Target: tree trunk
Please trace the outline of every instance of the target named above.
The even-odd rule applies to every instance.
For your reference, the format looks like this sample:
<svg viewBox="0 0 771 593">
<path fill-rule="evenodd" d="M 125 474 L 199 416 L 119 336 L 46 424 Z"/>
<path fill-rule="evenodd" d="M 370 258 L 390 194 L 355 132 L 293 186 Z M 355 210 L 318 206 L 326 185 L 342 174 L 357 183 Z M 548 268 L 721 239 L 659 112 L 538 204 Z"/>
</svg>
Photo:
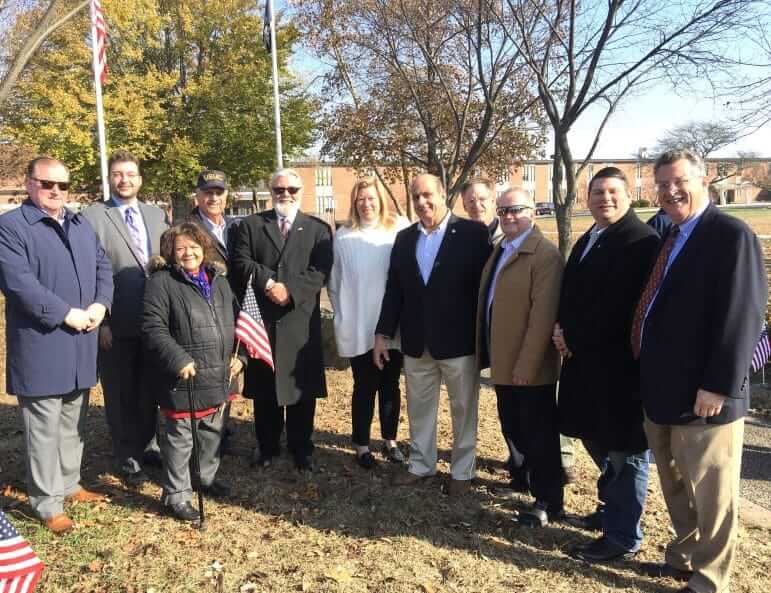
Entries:
<svg viewBox="0 0 771 593">
<path fill-rule="evenodd" d="M 185 194 L 181 192 L 173 192 L 171 196 L 172 223 L 175 224 L 181 222 L 189 215 L 193 208 L 191 199 Z"/>
<path fill-rule="evenodd" d="M 48 36 L 74 16 L 89 4 L 88 0 L 82 1 L 65 14 L 57 19 L 56 16 L 62 7 L 62 0 L 54 0 L 49 6 L 41 19 L 30 32 L 21 48 L 13 57 L 10 65 L 0 81 L 0 104 L 4 103 L 14 86 L 19 76 L 38 48 Z"/>
</svg>

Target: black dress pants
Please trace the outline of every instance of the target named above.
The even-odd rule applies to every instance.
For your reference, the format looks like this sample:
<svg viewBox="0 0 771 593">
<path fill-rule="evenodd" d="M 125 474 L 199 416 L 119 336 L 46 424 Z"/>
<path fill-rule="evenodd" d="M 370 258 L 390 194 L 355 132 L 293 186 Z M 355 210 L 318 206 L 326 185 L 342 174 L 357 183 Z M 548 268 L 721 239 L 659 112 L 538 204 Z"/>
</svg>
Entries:
<svg viewBox="0 0 771 593">
<path fill-rule="evenodd" d="M 287 448 L 294 457 L 310 455 L 314 449 L 311 439 L 313 430 L 316 402 L 314 396 L 304 397 L 295 404 L 287 406 L 278 406 L 274 379 L 270 379 L 254 396 L 254 412 L 256 437 L 260 448 L 260 454 L 265 457 L 272 457 L 278 455 L 280 451 L 280 440 L 282 432 L 286 427 L 287 443 Z"/>
<path fill-rule="evenodd" d="M 374 412 L 374 401 L 377 392 L 382 438 L 388 440 L 396 439 L 400 410 L 400 398 L 399 379 L 403 363 L 403 356 L 401 352 L 391 349 L 389 353 L 390 360 L 386 362 L 382 371 L 373 363 L 372 350 L 350 359 L 354 383 L 352 399 L 352 440 L 355 445 L 368 446 L 370 442 L 370 433 Z"/>
<path fill-rule="evenodd" d="M 509 386 L 495 385 L 499 411 L 504 430 L 508 430 L 516 448 L 524 454 L 530 474 L 530 490 L 536 500 L 547 503 L 549 513 L 555 513 L 562 510 L 564 500 L 559 435 L 557 420 L 556 385 L 530 386 Z"/>
</svg>

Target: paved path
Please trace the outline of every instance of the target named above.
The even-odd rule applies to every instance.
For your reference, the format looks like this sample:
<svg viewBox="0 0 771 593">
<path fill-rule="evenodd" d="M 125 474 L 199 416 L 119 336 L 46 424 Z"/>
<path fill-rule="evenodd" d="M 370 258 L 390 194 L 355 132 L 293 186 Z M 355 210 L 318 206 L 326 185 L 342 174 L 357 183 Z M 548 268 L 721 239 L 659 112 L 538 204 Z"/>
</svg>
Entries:
<svg viewBox="0 0 771 593">
<path fill-rule="evenodd" d="M 755 415 L 747 417 L 745 424 L 745 436 L 742 469 L 742 497 L 766 509 L 771 511 L 771 419 Z"/>
</svg>

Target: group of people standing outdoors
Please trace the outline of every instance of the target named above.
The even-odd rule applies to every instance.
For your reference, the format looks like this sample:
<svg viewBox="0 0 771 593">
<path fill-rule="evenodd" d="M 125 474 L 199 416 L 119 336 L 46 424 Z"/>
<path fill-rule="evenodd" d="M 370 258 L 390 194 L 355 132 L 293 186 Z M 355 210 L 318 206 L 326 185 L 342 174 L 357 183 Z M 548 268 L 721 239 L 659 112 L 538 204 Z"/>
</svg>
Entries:
<svg viewBox="0 0 771 593">
<path fill-rule="evenodd" d="M 671 224 L 662 237 L 631 210 L 628 181 L 621 170 L 606 166 L 589 181 L 588 207 L 595 223 L 576 243 L 567 261 L 536 225 L 534 198 L 518 187 L 495 196 L 493 184 L 483 178 L 469 179 L 460 192 L 470 220 L 452 214 L 442 182 L 431 174 L 416 175 L 409 189 L 418 222 L 411 224 L 392 212 L 378 179 L 362 178 L 352 188 L 349 222 L 334 233 L 326 223 L 301 211 L 303 180 L 291 169 L 278 170 L 270 180 L 273 209 L 235 221 L 224 215 L 228 183 L 222 171 L 203 171 L 197 181 L 196 208 L 186 220 L 169 228 L 161 211 L 136 199 L 142 182 L 138 159 L 121 150 L 109 159 L 111 198 L 75 215 L 64 208 L 70 178 L 64 163 L 45 156 L 32 161 L 27 172 L 28 201 L 0 218 L 0 286 L 6 296 L 8 392 L 18 396 L 24 426 L 29 504 L 56 534 L 73 529 L 63 505 L 67 500 L 94 501 L 102 497 L 79 486 L 88 392 L 100 374 L 118 473 L 131 486 L 147 480 L 143 465 L 162 459 L 163 502 L 180 520 L 198 520 L 192 499 L 191 456 L 198 462 L 199 487 L 215 496 L 227 496 L 230 488 L 216 479 L 227 421 L 228 400 L 239 391 L 253 399 L 257 448 L 252 464 L 268 472 L 281 450 L 281 435 L 298 471 L 313 471 L 312 438 L 316 399 L 326 395 L 321 333 L 320 292 L 327 285 L 339 354 L 350 359 L 353 377 L 352 438 L 358 465 L 368 470 L 378 463 L 369 439 L 377 399 L 384 460 L 405 466 L 392 477 L 395 486 L 415 486 L 437 473 L 437 419 L 441 384 L 447 387 L 452 423 L 452 452 L 447 494 L 457 498 L 471 492 L 475 475 L 480 372 L 488 368 L 496 393 L 501 430 L 509 451 L 510 486 L 493 492 L 498 497 L 530 492 L 535 502 L 517 515 L 521 524 L 537 528 L 562 520 L 601 535 L 569 552 L 587 563 L 633 558 L 643 541 L 641 528 L 652 450 L 675 534 L 662 563 L 648 568 L 651 575 L 688 581 L 681 593 L 726 592 L 736 547 L 743 420 L 749 401 L 748 370 L 764 319 L 767 296 L 766 276 L 758 239 L 746 225 L 710 204 L 702 161 L 688 151 L 665 152 L 653 166 L 659 201 Z M 585 517 L 566 515 L 564 505 L 567 437 L 580 439 L 599 469 L 597 511 Z M 247 355 L 234 338 L 240 300 L 253 291 L 272 349 L 273 365 Z M 408 460 L 396 442 L 404 372 L 410 441 Z M 157 438 L 159 409 L 165 423 Z"/>
</svg>

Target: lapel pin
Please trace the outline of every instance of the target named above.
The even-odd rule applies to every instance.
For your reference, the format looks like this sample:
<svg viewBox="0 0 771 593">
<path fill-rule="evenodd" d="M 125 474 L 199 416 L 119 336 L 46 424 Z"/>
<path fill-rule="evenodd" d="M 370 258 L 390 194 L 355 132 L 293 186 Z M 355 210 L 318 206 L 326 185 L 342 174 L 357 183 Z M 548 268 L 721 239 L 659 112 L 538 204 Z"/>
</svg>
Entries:
<svg viewBox="0 0 771 593">
<path fill-rule="evenodd" d="M 297 232 L 298 230 L 298 232 L 303 230 L 303 227 L 298 227 Z"/>
<path fill-rule="evenodd" d="M 456 233 L 456 229 L 451 229 L 451 233 L 454 234 Z"/>
</svg>

